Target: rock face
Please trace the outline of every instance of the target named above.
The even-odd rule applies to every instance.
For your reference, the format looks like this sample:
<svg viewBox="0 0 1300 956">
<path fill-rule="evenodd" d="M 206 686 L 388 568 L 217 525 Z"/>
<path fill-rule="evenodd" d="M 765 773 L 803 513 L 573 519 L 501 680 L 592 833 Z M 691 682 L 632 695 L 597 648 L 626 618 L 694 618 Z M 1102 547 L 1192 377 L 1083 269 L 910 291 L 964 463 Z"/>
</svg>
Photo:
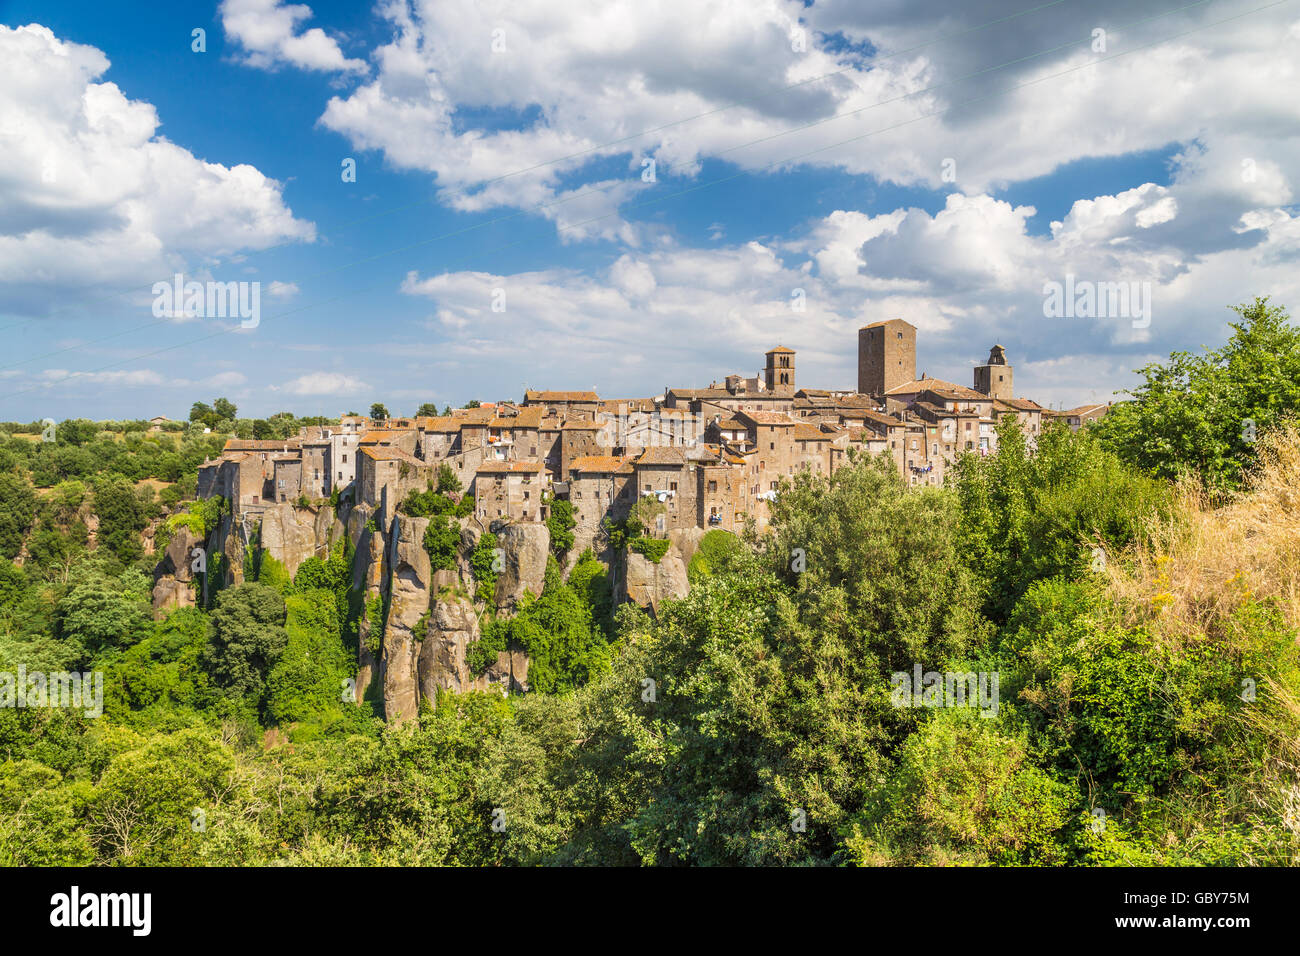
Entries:
<svg viewBox="0 0 1300 956">
<path fill-rule="evenodd" d="M 330 546 L 344 534 L 343 525 L 328 506 L 300 509 L 289 503 L 281 503 L 266 509 L 261 518 L 260 546 L 283 565 L 291 576 L 308 557 L 327 558 Z"/>
<path fill-rule="evenodd" d="M 528 692 L 528 656 L 521 651 L 503 651 L 481 676 L 475 677 L 471 672 L 466 660 L 467 647 L 481 636 L 477 611 L 468 600 L 459 597 L 436 601 L 430 613 L 419 657 L 419 677 L 421 698 L 432 701 L 440 688 L 459 692 L 505 688 L 514 692 Z"/>
<path fill-rule="evenodd" d="M 522 598 L 525 590 L 539 596 L 543 589 L 550 543 L 549 530 L 544 523 L 522 523 L 507 525 L 497 535 L 503 552 L 504 568 L 497 579 L 496 600 L 498 608 L 513 610 Z"/>
<path fill-rule="evenodd" d="M 618 600 L 629 600 L 657 612 L 661 600 L 684 597 L 689 589 L 685 560 L 676 545 L 671 545 L 658 564 L 630 549 L 626 553 L 624 573 L 618 587 Z"/>
<path fill-rule="evenodd" d="M 152 594 L 154 616 L 159 619 L 172 609 L 196 606 L 195 592 L 191 584 L 196 578 L 192 566 L 192 550 L 203 543 L 187 527 L 181 526 L 175 532 L 154 572 L 154 584 Z"/>
<path fill-rule="evenodd" d="M 430 520 L 397 514 L 387 524 L 375 508 L 364 505 L 342 508 L 337 516 L 329 507 L 299 509 L 289 504 L 277 504 L 255 515 L 225 516 L 208 541 L 210 569 L 214 555 L 223 556 L 225 586 L 243 583 L 245 554 L 254 540 L 293 575 L 310 556 L 326 557 L 331 547 L 346 534 L 353 547 L 350 585 L 359 642 L 356 699 L 381 701 L 385 718 L 395 724 L 417 719 L 421 700 L 432 700 L 441 689 L 459 692 L 495 689 L 528 692 L 528 655 L 518 651 L 502 651 L 484 673 L 474 676 L 466 660 L 470 645 L 481 638 L 480 617 L 486 610 L 472 601 L 475 585 L 469 557 L 485 530 L 474 518 L 460 519 L 461 538 L 455 567 L 434 572 L 423 539 Z M 526 592 L 539 595 L 543 589 L 550 541 L 544 523 L 504 526 L 498 533 L 504 568 L 499 575 L 495 612 L 510 614 Z M 154 604 L 158 615 L 173 607 L 192 605 L 195 599 L 189 553 L 200 543 L 186 528 L 179 529 L 155 571 Z"/>
<path fill-rule="evenodd" d="M 387 564 L 390 571 L 390 588 L 383 640 L 383 695 L 385 716 L 390 722 L 401 723 L 418 717 L 419 693 L 418 665 L 422 648 L 415 629 L 429 610 L 431 575 L 430 560 L 423 546 L 423 538 L 429 519 L 399 516 L 394 519 L 390 539 Z"/>
<path fill-rule="evenodd" d="M 705 528 L 691 527 L 670 530 L 667 536 L 679 552 L 683 563 L 688 567 L 707 531 Z"/>
<path fill-rule="evenodd" d="M 369 514 L 359 508 L 348 517 L 348 533 L 355 546 L 353 562 L 351 587 L 360 601 L 358 668 L 356 685 L 357 701 L 362 702 L 379 669 L 382 647 L 382 632 L 372 633 L 371 616 L 366 609 L 376 602 L 382 609 L 383 591 L 386 580 L 384 559 L 386 553 L 382 534 L 365 530 Z"/>
<path fill-rule="evenodd" d="M 439 688 L 461 691 L 470 689 L 473 680 L 466 663 L 466 651 L 469 644 L 480 638 L 480 628 L 477 614 L 472 604 L 463 598 L 436 601 L 431 610 L 419 655 L 419 681 L 422 698 L 433 700 Z"/>
</svg>

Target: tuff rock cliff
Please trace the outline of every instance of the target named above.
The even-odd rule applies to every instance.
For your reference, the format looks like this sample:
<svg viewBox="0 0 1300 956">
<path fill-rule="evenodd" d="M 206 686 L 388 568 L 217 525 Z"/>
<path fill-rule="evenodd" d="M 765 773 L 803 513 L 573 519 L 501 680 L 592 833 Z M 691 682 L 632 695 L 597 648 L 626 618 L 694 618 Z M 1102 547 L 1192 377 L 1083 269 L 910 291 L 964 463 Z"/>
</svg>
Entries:
<svg viewBox="0 0 1300 956">
<path fill-rule="evenodd" d="M 467 663 L 467 650 L 480 636 L 480 623 L 486 611 L 511 616 L 526 593 L 541 595 L 551 540 L 545 523 L 508 524 L 495 529 L 500 549 L 500 569 L 491 608 L 473 600 L 476 584 L 468 557 L 486 529 L 474 518 L 459 518 L 460 542 L 454 569 L 434 571 L 422 542 L 430 519 L 396 515 L 386 520 L 369 505 L 303 508 L 281 503 L 255 515 L 226 515 L 204 543 L 184 527 L 177 529 L 156 568 L 153 596 L 155 613 L 161 616 L 169 609 L 195 605 L 201 593 L 199 576 L 191 569 L 194 547 L 204 547 L 211 572 L 221 574 L 224 587 L 244 581 L 246 555 L 259 550 L 280 562 L 291 576 L 311 556 L 327 558 L 332 547 L 346 536 L 352 547 L 351 586 L 358 638 L 357 699 L 378 703 L 386 719 L 398 723 L 418 718 L 421 702 L 433 700 L 439 689 L 528 691 L 529 658 L 522 651 L 503 651 L 483 674 L 473 675 Z M 686 567 L 701 535 L 675 532 L 672 546 L 657 565 L 637 553 L 628 554 L 616 576 L 616 597 L 656 610 L 663 599 L 683 596 L 688 590 Z"/>
</svg>

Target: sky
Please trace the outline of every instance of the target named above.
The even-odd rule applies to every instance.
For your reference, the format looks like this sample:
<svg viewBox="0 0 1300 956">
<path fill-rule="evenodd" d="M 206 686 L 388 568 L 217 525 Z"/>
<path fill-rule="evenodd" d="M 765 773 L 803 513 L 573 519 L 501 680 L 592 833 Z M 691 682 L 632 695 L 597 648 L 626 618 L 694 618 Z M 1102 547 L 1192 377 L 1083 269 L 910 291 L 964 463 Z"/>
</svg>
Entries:
<svg viewBox="0 0 1300 956">
<path fill-rule="evenodd" d="M 386 0 L 377 4 L 262 0 L 125 4 L 0 2 L 0 421 L 185 417 L 192 402 L 228 396 L 245 416 L 339 414 L 383 401 L 394 414 L 412 414 L 420 404 L 519 398 L 525 388 L 595 389 L 604 397 L 641 397 L 757 371 L 771 346 L 795 348 L 798 385 L 855 388 L 857 328 L 897 317 L 918 327 L 918 372 L 964 384 L 998 342 L 1015 368 L 1016 394 L 1057 408 L 1110 400 L 1149 361 L 1226 342 L 1232 305 L 1266 295 L 1300 313 L 1300 0 L 852 0 L 601 0 Z M 185 282 L 235 284 L 260 304 L 255 320 L 165 304 L 162 291 L 178 273 Z M 1129 311 L 1050 309 L 1048 289 L 1067 284 L 1133 288 Z"/>
</svg>

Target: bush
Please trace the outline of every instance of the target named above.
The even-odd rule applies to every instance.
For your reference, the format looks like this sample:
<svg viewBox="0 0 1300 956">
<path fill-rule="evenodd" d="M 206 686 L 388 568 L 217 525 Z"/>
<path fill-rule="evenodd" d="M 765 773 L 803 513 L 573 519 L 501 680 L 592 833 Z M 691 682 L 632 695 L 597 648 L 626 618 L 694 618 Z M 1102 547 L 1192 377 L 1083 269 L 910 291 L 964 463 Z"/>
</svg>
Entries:
<svg viewBox="0 0 1300 956">
<path fill-rule="evenodd" d="M 546 523 L 549 531 L 551 551 L 562 560 L 573 546 L 575 537 L 573 529 L 576 525 L 573 506 L 568 500 L 552 498 L 549 503 L 549 512 Z"/>
<path fill-rule="evenodd" d="M 423 545 L 430 558 L 432 571 L 453 569 L 456 565 L 456 558 L 460 540 L 460 528 L 451 522 L 446 515 L 436 515 L 430 518 L 423 539 Z"/>
<path fill-rule="evenodd" d="M 631 540 L 628 544 L 629 549 L 645 557 L 653 563 L 658 564 L 671 546 L 671 542 L 667 539 L 644 537 L 639 537 Z"/>
<path fill-rule="evenodd" d="M 693 584 L 710 575 L 723 572 L 732 562 L 733 558 L 743 553 L 745 548 L 742 542 L 733 533 L 718 529 L 706 532 L 688 566 L 688 579 Z"/>
</svg>

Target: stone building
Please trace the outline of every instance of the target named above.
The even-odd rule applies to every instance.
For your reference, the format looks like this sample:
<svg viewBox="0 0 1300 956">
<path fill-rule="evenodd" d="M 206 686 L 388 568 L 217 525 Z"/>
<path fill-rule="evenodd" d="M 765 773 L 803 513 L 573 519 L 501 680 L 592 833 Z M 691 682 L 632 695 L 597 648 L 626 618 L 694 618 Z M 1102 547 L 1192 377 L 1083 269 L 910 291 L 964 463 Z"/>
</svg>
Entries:
<svg viewBox="0 0 1300 956">
<path fill-rule="evenodd" d="M 974 369 L 974 389 L 986 395 L 1003 400 L 1014 398 L 1012 366 L 1008 364 L 1003 346 L 995 343 L 985 364 Z"/>
<path fill-rule="evenodd" d="M 1032 450 L 1047 420 L 1060 419 L 1073 429 L 1106 413 L 1102 404 L 1057 413 L 1013 394 L 1012 368 L 1002 345 L 992 346 L 987 363 L 974 369 L 974 389 L 916 372 L 916 328 L 898 318 L 858 330 L 858 391 L 796 387 L 794 350 L 779 345 L 765 353 L 765 368 L 753 379 L 734 373 L 706 388 L 666 388 L 662 397 L 603 401 L 592 391 L 527 391 L 522 402 L 485 403 L 446 415 L 374 422 L 360 416 L 344 416 L 338 425 L 306 428 L 290 441 L 229 441 L 220 458 L 199 468 L 199 495 L 223 494 L 237 510 L 259 510 L 271 503 L 327 498 L 333 490 L 355 489 L 356 499 L 388 517 L 409 491 L 427 488 L 444 464 L 476 498 L 476 514 L 484 523 L 543 521 L 550 493 L 568 498 L 575 510 L 575 553 L 599 540 L 603 520 L 622 521 L 636 501 L 650 496 L 663 505 L 651 534 L 692 528 L 740 530 L 751 520 L 761 529 L 782 483 L 803 474 L 830 475 L 858 455 L 886 455 L 909 486 L 942 486 L 963 454 L 989 454 L 996 450 L 998 421 L 1012 417 L 1020 423 Z"/>
<path fill-rule="evenodd" d="M 652 497 L 665 506 L 662 514 L 656 517 L 655 526 L 650 529 L 653 535 L 662 535 L 672 529 L 696 526 L 697 517 L 695 464 L 690 464 L 680 449 L 669 447 L 653 447 L 646 450 L 633 461 L 635 486 L 638 497 Z"/>
<path fill-rule="evenodd" d="M 481 521 L 488 524 L 501 519 L 518 522 L 535 522 L 544 520 L 546 514 L 544 496 L 548 486 L 544 465 L 540 462 L 516 461 L 484 461 L 478 468 L 474 478 L 475 512 Z"/>
<path fill-rule="evenodd" d="M 795 393 L 795 350 L 780 346 L 766 352 L 764 379 L 766 390 L 771 393 L 790 394 Z"/>
<path fill-rule="evenodd" d="M 867 325 L 859 330 L 858 353 L 858 393 L 879 397 L 896 387 L 916 379 L 916 327 L 903 320 L 893 319 Z"/>
<path fill-rule="evenodd" d="M 626 455 L 598 455 L 577 458 L 571 463 L 568 484 L 568 499 L 573 507 L 575 544 L 573 551 L 580 554 L 585 548 L 590 547 L 599 539 L 602 523 L 607 519 L 612 522 L 624 521 L 637 496 L 633 458 Z"/>
</svg>

